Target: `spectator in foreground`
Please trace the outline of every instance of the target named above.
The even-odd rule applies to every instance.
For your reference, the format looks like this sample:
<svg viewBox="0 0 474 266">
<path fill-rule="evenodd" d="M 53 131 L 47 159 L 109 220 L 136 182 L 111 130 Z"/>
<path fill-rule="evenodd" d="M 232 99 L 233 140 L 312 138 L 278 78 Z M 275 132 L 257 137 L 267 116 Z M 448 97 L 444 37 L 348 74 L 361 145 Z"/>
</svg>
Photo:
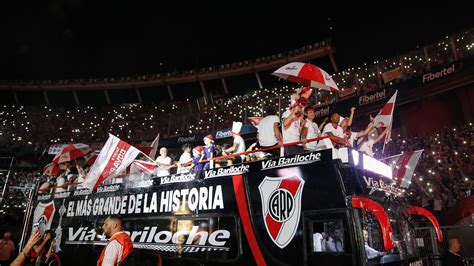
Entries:
<svg viewBox="0 0 474 266">
<path fill-rule="evenodd" d="M 460 254 L 461 246 L 460 240 L 457 238 L 453 237 L 448 239 L 448 250 L 445 254 L 444 259 L 444 265 L 455 266 L 463 266 L 464 264 L 463 259 Z"/>
<path fill-rule="evenodd" d="M 9 262 L 13 259 L 15 251 L 15 245 L 13 241 L 11 239 L 12 233 L 8 231 L 5 231 L 3 239 L 0 239 L 0 266 L 9 265 Z"/>
<path fill-rule="evenodd" d="M 40 244 L 36 243 L 33 247 L 34 254 L 33 252 L 32 257 L 33 258 L 29 261 L 35 265 L 44 265 L 51 255 L 52 251 L 53 252 L 56 245 L 55 236 L 56 236 L 54 231 L 50 229 L 49 229 L 44 232 L 43 239 Z"/>
<path fill-rule="evenodd" d="M 25 265 L 26 262 L 31 258 L 31 254 L 33 247 L 41 238 L 41 234 L 37 229 L 30 237 L 23 250 L 10 265 L 13 266 L 20 266 Z"/>
<path fill-rule="evenodd" d="M 109 237 L 109 241 L 103 250 L 97 262 L 97 266 L 112 266 L 119 265 L 132 253 L 133 249 L 133 244 L 129 235 L 123 231 L 123 221 L 121 215 L 111 215 L 106 218 L 102 227 L 105 235 Z"/>
</svg>

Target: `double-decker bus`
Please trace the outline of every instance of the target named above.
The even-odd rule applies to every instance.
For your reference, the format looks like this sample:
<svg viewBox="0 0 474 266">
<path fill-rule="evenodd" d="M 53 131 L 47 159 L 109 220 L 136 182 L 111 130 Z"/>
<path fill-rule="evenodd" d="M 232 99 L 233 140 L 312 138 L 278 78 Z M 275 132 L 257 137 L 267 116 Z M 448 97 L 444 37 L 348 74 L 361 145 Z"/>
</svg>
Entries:
<svg viewBox="0 0 474 266">
<path fill-rule="evenodd" d="M 41 232 L 52 228 L 56 233 L 56 263 L 60 260 L 63 265 L 93 265 L 107 242 L 100 229 L 105 218 L 111 214 L 119 214 L 123 217 L 125 230 L 129 233 L 134 244 L 134 252 L 128 260 L 140 265 L 221 265 L 225 264 L 244 265 L 422 265 L 417 249 L 411 222 L 413 214 L 427 217 L 434 224 L 440 242 L 442 237 L 437 221 L 428 210 L 406 204 L 404 193 L 391 178 L 392 172 L 390 166 L 354 150 L 343 148 L 336 151 L 331 149 L 252 162 L 209 170 L 199 173 L 189 173 L 160 177 L 144 174 L 127 176 L 122 183 L 103 185 L 92 192 L 86 189 L 73 189 L 59 193 L 38 193 L 32 196 L 24 226 L 24 237 L 30 234 L 36 226 Z"/>
</svg>

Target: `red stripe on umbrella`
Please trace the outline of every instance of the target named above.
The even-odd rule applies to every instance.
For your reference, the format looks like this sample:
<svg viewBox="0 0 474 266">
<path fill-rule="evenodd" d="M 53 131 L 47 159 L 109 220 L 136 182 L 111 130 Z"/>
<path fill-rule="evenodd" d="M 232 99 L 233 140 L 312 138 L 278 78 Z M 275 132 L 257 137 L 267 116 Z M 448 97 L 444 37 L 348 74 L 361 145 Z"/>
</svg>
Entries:
<svg viewBox="0 0 474 266">
<path fill-rule="evenodd" d="M 55 176 L 59 173 L 60 169 L 60 166 L 58 164 L 52 163 L 48 163 L 43 169 L 43 173 L 50 176 Z"/>
<path fill-rule="evenodd" d="M 65 170 L 73 168 L 71 167 L 73 166 L 66 164 L 62 164 L 48 163 L 43 169 L 43 173 L 50 176 L 57 176 L 61 170 Z"/>
<path fill-rule="evenodd" d="M 326 72 L 320 68 L 314 65 L 306 63 L 294 62 L 286 65 L 280 68 L 271 74 L 284 79 L 293 82 L 301 84 L 305 86 L 326 90 L 333 91 L 339 91 L 338 87 L 330 75 Z"/>
<path fill-rule="evenodd" d="M 90 165 L 92 165 L 95 161 L 97 158 L 97 154 L 94 153 L 96 152 L 92 152 L 84 156 L 84 160 L 85 159 L 87 164 Z"/>
<path fill-rule="evenodd" d="M 57 164 L 65 162 L 71 161 L 84 156 L 92 151 L 92 149 L 87 145 L 80 143 L 76 144 L 72 144 L 64 147 L 59 154 L 57 154 L 53 160 L 53 162 Z"/>
</svg>

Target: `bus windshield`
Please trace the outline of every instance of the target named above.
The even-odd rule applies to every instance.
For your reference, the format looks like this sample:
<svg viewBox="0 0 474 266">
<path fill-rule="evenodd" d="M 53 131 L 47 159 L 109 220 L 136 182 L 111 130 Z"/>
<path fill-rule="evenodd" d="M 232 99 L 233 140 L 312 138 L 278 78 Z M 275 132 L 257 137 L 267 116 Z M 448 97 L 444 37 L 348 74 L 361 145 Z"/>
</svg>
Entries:
<svg viewBox="0 0 474 266">
<path fill-rule="evenodd" d="M 416 242 L 414 230 L 413 226 L 409 219 L 410 217 L 407 213 L 405 209 L 407 206 L 398 202 L 393 202 L 391 203 L 386 203 L 382 204 L 390 218 L 391 223 L 393 232 L 392 233 L 392 239 L 400 255 L 401 259 L 408 259 L 413 258 L 418 256 L 418 250 L 416 246 Z"/>
<path fill-rule="evenodd" d="M 394 248 L 390 250 L 384 250 L 382 231 L 379 223 L 374 215 L 370 212 L 361 209 L 357 210 L 360 218 L 363 234 L 365 255 L 368 264 L 376 264 L 393 262 L 402 260 L 406 260 L 418 257 L 418 252 L 416 247 L 415 236 L 413 229 L 413 227 L 407 219 L 408 217 L 403 209 L 403 205 L 399 204 L 394 204 L 385 202 L 381 204 L 389 217 L 392 228 L 391 239 L 394 244 Z"/>
</svg>

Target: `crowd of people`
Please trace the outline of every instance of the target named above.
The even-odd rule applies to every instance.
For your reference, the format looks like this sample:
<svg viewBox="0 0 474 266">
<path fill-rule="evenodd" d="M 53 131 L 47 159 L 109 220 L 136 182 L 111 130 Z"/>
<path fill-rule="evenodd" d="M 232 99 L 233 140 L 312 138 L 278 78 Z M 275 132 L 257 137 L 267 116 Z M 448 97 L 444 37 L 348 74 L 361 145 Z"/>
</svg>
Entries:
<svg viewBox="0 0 474 266">
<path fill-rule="evenodd" d="M 17 171 L 11 172 L 5 189 L 5 193 L 0 204 L 0 216 L 8 213 L 14 209 L 23 211 L 26 206 L 27 199 L 28 197 L 28 193 L 42 177 L 42 173 L 38 171 L 29 171 L 26 170 L 22 171 Z M 5 174 L 0 181 L 2 188 L 6 184 L 2 181 L 7 178 Z"/>
<path fill-rule="evenodd" d="M 412 183 L 410 187 L 414 189 L 412 196 L 417 205 L 425 207 L 432 210 L 437 214 L 452 207 L 459 200 L 471 195 L 471 190 L 474 189 L 474 166 L 472 163 L 474 160 L 474 125 L 469 122 L 459 127 L 444 128 L 436 132 L 429 134 L 407 138 L 399 137 L 392 137 L 393 141 L 388 143 L 386 149 L 388 154 L 392 155 L 404 152 L 423 149 L 424 151 L 416 168 Z"/>
</svg>

